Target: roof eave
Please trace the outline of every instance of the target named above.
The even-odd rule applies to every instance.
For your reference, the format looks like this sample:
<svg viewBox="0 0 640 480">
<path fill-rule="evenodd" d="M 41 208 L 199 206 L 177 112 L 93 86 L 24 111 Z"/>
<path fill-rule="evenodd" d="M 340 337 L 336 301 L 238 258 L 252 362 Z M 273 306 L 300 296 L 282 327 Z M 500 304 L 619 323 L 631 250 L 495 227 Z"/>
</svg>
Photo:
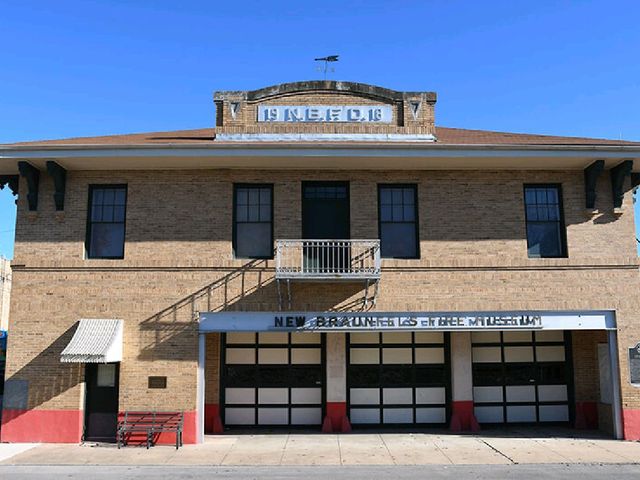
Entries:
<svg viewBox="0 0 640 480">
<path fill-rule="evenodd" d="M 277 150 L 281 149 L 294 150 L 314 150 L 318 149 L 337 150 L 347 149 L 352 150 L 414 150 L 433 151 L 461 150 L 470 151 L 522 151 L 533 152 L 540 151 L 577 152 L 600 151 L 631 152 L 640 153 L 640 145 L 596 144 L 463 144 L 420 142 L 389 142 L 385 143 L 377 142 L 368 143 L 360 142 L 305 142 L 301 143 L 283 142 L 221 142 L 206 145 L 174 143 L 144 144 L 66 144 L 44 145 L 0 145 L 0 159 L 4 156 L 12 156 L 7 152 L 44 152 L 85 151 L 89 154 L 92 150 L 105 151 L 111 150 L 112 152 L 138 150 L 145 151 L 151 150 L 215 152 L 221 150 Z"/>
<path fill-rule="evenodd" d="M 165 144 L 161 145 L 95 145 L 9 146 L 0 147 L 0 174 L 18 174 L 18 162 L 25 161 L 44 171 L 47 160 L 54 160 L 68 170 L 122 170 L 187 169 L 201 168 L 210 169 L 292 169 L 363 170 L 429 170 L 438 169 L 459 170 L 497 169 L 572 170 L 584 169 L 596 160 L 605 159 L 605 168 L 611 168 L 625 160 L 633 160 L 633 171 L 640 171 L 640 145 L 465 145 L 424 145 L 391 143 L 387 144 L 317 143 L 292 144 L 220 143 L 214 146 Z"/>
</svg>

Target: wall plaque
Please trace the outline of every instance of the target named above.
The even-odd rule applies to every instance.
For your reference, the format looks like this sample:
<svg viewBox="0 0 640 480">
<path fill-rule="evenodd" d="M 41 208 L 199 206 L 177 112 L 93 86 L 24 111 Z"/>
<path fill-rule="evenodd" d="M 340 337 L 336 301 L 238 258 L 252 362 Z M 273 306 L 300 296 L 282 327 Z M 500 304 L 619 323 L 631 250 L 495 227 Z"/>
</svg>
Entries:
<svg viewBox="0 0 640 480">
<path fill-rule="evenodd" d="M 376 106 L 366 105 L 314 105 L 310 106 L 298 105 L 283 106 L 279 105 L 259 105 L 257 122 L 314 123 L 338 123 L 342 122 L 365 123 L 392 123 L 392 110 L 390 105 L 380 105 Z"/>
<path fill-rule="evenodd" d="M 149 376 L 148 379 L 148 388 L 153 389 L 166 389 L 167 387 L 167 377 L 165 376 Z"/>
<path fill-rule="evenodd" d="M 640 342 L 635 347 L 629 348 L 629 362 L 630 380 L 631 384 L 640 386 Z"/>
</svg>

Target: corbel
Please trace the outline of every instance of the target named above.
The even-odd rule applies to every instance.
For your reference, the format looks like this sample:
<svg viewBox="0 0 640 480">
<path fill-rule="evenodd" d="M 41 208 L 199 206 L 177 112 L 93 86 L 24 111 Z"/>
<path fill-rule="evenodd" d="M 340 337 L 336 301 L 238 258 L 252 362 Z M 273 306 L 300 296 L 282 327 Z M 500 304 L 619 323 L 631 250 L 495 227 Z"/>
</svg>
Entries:
<svg viewBox="0 0 640 480">
<path fill-rule="evenodd" d="M 19 175 L 0 175 L 0 191 L 7 185 L 12 192 L 14 196 L 17 196 L 19 191 Z"/>
<path fill-rule="evenodd" d="M 595 210 L 596 195 L 596 188 L 597 180 L 604 168 L 605 163 L 604 160 L 597 160 L 584 169 L 585 194 L 587 210 Z"/>
<path fill-rule="evenodd" d="M 54 161 L 46 161 L 47 172 L 53 177 L 55 190 L 54 199 L 56 211 L 60 211 L 64 210 L 64 204 L 66 184 L 66 169 L 64 168 Z"/>
<path fill-rule="evenodd" d="M 624 189 L 623 191 L 625 177 L 629 176 L 633 167 L 633 160 L 626 160 L 610 170 L 614 208 L 621 208 L 624 195 Z"/>
<path fill-rule="evenodd" d="M 29 207 L 29 211 L 37 211 L 38 199 L 38 194 L 40 171 L 29 163 L 24 161 L 18 161 L 18 168 L 21 176 L 25 178 L 27 182 L 28 191 L 27 198 Z"/>
</svg>

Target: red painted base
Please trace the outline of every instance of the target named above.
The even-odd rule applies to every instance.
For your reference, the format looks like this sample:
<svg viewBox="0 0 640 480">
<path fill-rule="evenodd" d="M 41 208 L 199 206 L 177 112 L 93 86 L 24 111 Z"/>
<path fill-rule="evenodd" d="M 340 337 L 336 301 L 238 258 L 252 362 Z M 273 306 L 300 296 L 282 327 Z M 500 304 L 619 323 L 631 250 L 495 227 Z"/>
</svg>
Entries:
<svg viewBox="0 0 640 480">
<path fill-rule="evenodd" d="M 632 440 L 636 441 L 640 440 L 640 409 L 623 409 L 622 415 L 623 419 L 624 440 Z"/>
<path fill-rule="evenodd" d="M 577 429 L 597 429 L 599 425 L 598 410 L 597 402 L 576 402 L 575 420 L 574 427 Z"/>
<path fill-rule="evenodd" d="M 220 409 L 218 404 L 205 404 L 205 434 L 221 434 L 224 430 L 220 415 Z"/>
<path fill-rule="evenodd" d="M 456 432 L 469 431 L 476 432 L 480 431 L 480 427 L 474 414 L 473 405 L 473 401 L 452 401 L 452 414 L 449 428 L 451 431 Z"/>
<path fill-rule="evenodd" d="M 346 402 L 326 402 L 326 415 L 323 421 L 322 430 L 323 433 L 346 433 L 351 432 L 351 425 L 347 416 Z"/>
<path fill-rule="evenodd" d="M 2 427 L 0 431 L 0 441 L 9 442 L 76 443 L 81 441 L 83 426 L 83 411 L 75 410 L 21 410 L 5 409 L 2 413 Z"/>
</svg>

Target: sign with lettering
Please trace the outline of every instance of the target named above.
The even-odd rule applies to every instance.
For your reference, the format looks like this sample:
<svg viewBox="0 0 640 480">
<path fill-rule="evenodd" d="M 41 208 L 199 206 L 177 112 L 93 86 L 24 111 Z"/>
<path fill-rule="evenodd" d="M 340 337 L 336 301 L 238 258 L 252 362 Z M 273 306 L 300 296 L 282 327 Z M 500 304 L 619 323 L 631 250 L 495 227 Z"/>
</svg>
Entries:
<svg viewBox="0 0 640 480">
<path fill-rule="evenodd" d="M 149 376 L 148 379 L 148 388 L 151 389 L 166 389 L 167 387 L 167 377 L 165 376 Z"/>
<path fill-rule="evenodd" d="M 467 316 L 463 315 L 430 315 L 426 316 L 400 315 L 396 316 L 392 315 L 377 316 L 365 314 L 324 314 L 311 316 L 299 315 L 273 315 L 273 329 L 290 328 L 319 331 L 347 330 L 351 331 L 376 329 L 383 330 L 416 330 L 447 329 L 445 330 L 488 328 L 538 328 L 542 326 L 540 315 L 504 315 L 500 316 L 490 315 Z"/>
<path fill-rule="evenodd" d="M 366 105 L 357 105 L 353 106 L 341 105 L 290 106 L 260 105 L 258 109 L 258 122 L 315 123 L 345 123 L 349 122 L 356 123 L 392 123 L 392 110 L 390 105 L 380 105 L 376 106 Z"/>
<path fill-rule="evenodd" d="M 630 380 L 631 384 L 640 386 L 640 342 L 635 347 L 629 348 L 629 362 Z"/>
<path fill-rule="evenodd" d="M 612 312 L 527 312 L 424 312 L 298 312 L 200 312 L 200 331 L 295 331 L 308 332 L 387 331 L 466 331 L 489 330 L 534 330 L 541 329 L 564 330 L 591 329 L 615 329 L 615 318 Z"/>
</svg>

